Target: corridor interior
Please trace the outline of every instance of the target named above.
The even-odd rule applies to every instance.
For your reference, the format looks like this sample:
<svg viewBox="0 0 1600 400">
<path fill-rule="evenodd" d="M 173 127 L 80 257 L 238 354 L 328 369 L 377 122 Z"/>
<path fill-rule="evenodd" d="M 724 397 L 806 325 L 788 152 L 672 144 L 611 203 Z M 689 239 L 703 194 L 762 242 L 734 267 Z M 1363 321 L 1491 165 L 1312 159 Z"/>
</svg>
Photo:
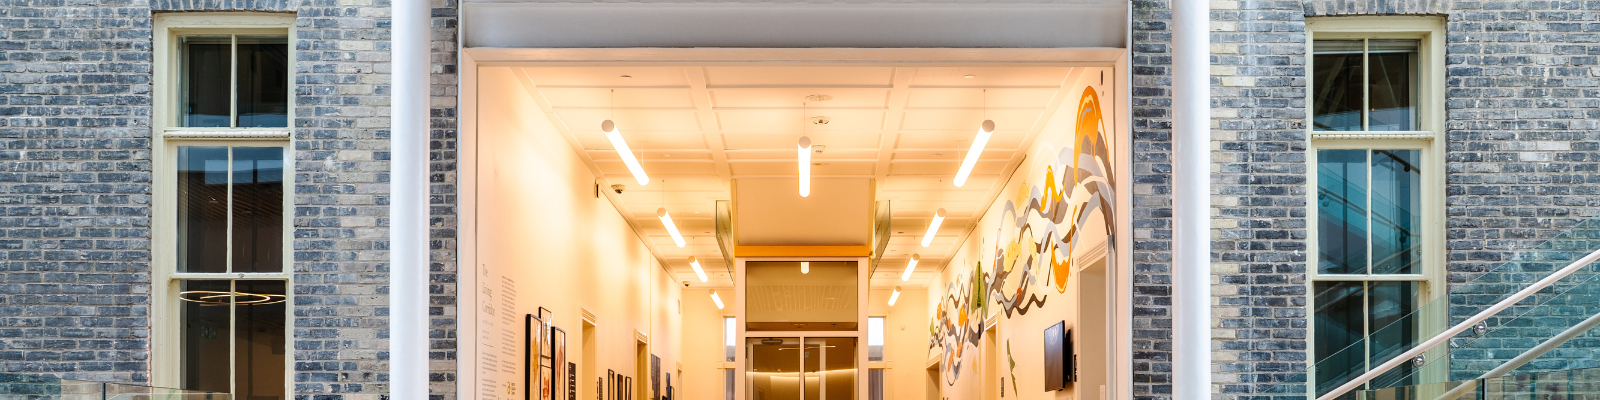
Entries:
<svg viewBox="0 0 1600 400">
<path fill-rule="evenodd" d="M 463 248 L 461 350 L 463 392 L 480 399 L 643 400 L 665 399 L 830 400 L 855 399 L 1118 399 L 1116 372 L 1128 368 L 1114 338 L 1126 319 L 1125 296 L 1128 234 L 1126 202 L 1127 118 L 1116 67 L 1089 63 L 608 62 L 599 64 L 526 62 L 484 65 L 469 74 L 462 157 Z"/>
</svg>

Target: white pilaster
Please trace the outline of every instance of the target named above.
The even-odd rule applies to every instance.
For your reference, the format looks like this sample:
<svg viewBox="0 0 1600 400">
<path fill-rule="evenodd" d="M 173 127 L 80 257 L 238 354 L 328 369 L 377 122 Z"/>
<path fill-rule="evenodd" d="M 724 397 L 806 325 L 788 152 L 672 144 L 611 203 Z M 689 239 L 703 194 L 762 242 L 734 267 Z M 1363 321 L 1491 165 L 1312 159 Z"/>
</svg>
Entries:
<svg viewBox="0 0 1600 400">
<path fill-rule="evenodd" d="M 430 4 L 428 0 L 392 0 L 390 129 L 391 133 L 390 209 L 389 370 L 390 400 L 426 400 L 428 396 L 428 274 L 429 270 L 428 233 L 428 185 Z"/>
<path fill-rule="evenodd" d="M 1209 40 L 1209 5 L 1207 0 L 1172 0 L 1172 98 L 1173 110 L 1172 133 L 1173 146 L 1172 185 L 1173 206 L 1172 325 L 1172 390 L 1175 400 L 1206 399 L 1211 398 L 1210 307 L 1210 223 Z"/>
</svg>

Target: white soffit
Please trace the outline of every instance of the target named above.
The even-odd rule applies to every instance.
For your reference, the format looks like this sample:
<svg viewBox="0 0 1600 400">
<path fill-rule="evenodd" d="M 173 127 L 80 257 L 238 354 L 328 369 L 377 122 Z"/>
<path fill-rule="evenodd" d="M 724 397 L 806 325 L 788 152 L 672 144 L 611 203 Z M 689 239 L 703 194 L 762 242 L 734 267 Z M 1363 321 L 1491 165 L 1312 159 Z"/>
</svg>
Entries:
<svg viewBox="0 0 1600 400">
<path fill-rule="evenodd" d="M 872 218 L 873 184 L 870 178 L 812 178 L 810 197 L 800 197 L 797 192 L 798 178 L 739 178 L 735 184 L 735 234 L 738 245 L 761 246 L 864 246 L 869 244 Z"/>
<path fill-rule="evenodd" d="M 597 4 L 464 1 L 462 5 L 464 48 L 1020 48 L 1124 48 L 1128 19 L 1126 1 L 1085 0 L 1067 3 L 1021 4 L 841 4 L 615 3 Z"/>
</svg>

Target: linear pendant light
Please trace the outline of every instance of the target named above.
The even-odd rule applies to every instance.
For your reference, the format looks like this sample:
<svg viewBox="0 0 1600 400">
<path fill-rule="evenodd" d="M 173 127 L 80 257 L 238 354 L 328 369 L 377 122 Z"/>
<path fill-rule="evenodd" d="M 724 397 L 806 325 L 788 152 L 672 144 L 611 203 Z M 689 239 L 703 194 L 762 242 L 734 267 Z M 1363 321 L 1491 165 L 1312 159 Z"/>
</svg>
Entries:
<svg viewBox="0 0 1600 400">
<path fill-rule="evenodd" d="M 913 254 L 910 259 L 902 276 L 902 281 L 908 281 L 914 272 L 917 265 L 920 260 L 920 254 Z"/>
<path fill-rule="evenodd" d="M 921 242 L 922 247 L 929 247 L 939 228 L 945 218 L 946 212 L 943 208 L 937 209 L 937 211 L 924 237 Z"/>
<path fill-rule="evenodd" d="M 623 161 L 640 185 L 648 185 L 650 180 L 622 137 L 614 122 L 608 119 L 602 122 L 601 128 Z"/>
<path fill-rule="evenodd" d="M 801 262 L 801 270 L 802 274 L 808 274 L 809 272 L 809 262 Z"/>
<path fill-rule="evenodd" d="M 667 211 L 665 208 L 659 208 L 657 213 L 658 217 L 671 236 L 677 247 L 682 248 L 686 246 L 686 242 L 678 230 Z"/>
<path fill-rule="evenodd" d="M 893 306 L 896 302 L 898 298 L 902 291 L 901 287 L 896 286 L 893 291 L 889 300 L 888 301 L 888 306 Z"/>
<path fill-rule="evenodd" d="M 710 292 L 710 296 L 718 309 L 724 309 L 724 304 L 715 290 Z"/>
<path fill-rule="evenodd" d="M 691 256 L 689 259 L 690 265 L 700 281 L 703 283 L 708 281 L 708 277 L 701 266 L 696 257 Z"/>
<path fill-rule="evenodd" d="M 956 187 L 962 187 L 965 183 L 993 132 L 995 128 L 995 123 L 991 120 L 985 120 L 982 124 L 972 143 L 971 147 L 956 176 L 953 182 Z"/>
<path fill-rule="evenodd" d="M 799 193 L 801 197 L 808 197 L 810 193 L 811 161 L 811 141 L 808 136 L 802 136 L 798 142 L 798 160 L 799 182 Z"/>
</svg>

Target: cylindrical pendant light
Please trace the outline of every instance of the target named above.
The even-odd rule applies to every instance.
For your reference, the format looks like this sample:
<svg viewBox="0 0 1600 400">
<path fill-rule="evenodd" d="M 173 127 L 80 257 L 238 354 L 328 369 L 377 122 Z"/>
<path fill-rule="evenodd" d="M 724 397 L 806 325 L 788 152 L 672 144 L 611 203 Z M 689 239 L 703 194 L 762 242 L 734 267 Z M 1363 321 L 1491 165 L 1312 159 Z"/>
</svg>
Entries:
<svg viewBox="0 0 1600 400">
<path fill-rule="evenodd" d="M 648 185 L 650 181 L 639 162 L 632 153 L 631 150 L 621 136 L 619 130 L 614 122 L 608 119 L 602 122 L 601 128 L 612 145 L 627 167 L 640 185 Z"/>
<path fill-rule="evenodd" d="M 799 194 L 803 197 L 808 197 L 810 193 L 811 161 L 811 149 L 812 143 L 808 136 L 802 136 L 798 142 L 798 161 L 799 183 Z"/>
<path fill-rule="evenodd" d="M 889 300 L 888 301 L 888 306 L 893 306 L 896 302 L 898 298 L 902 291 L 901 287 L 896 286 L 893 291 Z"/>
<path fill-rule="evenodd" d="M 658 208 L 658 217 L 674 241 L 678 248 L 682 248 L 686 246 L 685 240 L 680 233 L 665 208 Z"/>
<path fill-rule="evenodd" d="M 715 290 L 710 292 L 710 296 L 718 309 L 724 309 L 724 304 Z"/>
<path fill-rule="evenodd" d="M 802 274 L 808 274 L 809 272 L 809 262 L 801 262 L 801 270 Z"/>
<path fill-rule="evenodd" d="M 995 125 L 992 120 L 984 120 L 972 143 L 968 153 L 959 170 L 953 182 L 956 187 L 962 187 L 965 183 L 993 132 Z"/>
<path fill-rule="evenodd" d="M 939 228 L 945 218 L 946 213 L 944 209 L 940 208 L 936 212 L 935 216 L 930 224 L 926 233 L 921 242 L 922 247 L 929 247 Z"/>
<path fill-rule="evenodd" d="M 700 281 L 703 283 L 708 281 L 708 277 L 701 266 L 696 257 L 692 256 L 689 259 L 690 265 Z"/>
<path fill-rule="evenodd" d="M 902 281 L 908 281 L 912 275 L 917 265 L 920 260 L 920 254 L 913 254 L 905 269 L 905 270 L 902 276 Z"/>
</svg>

